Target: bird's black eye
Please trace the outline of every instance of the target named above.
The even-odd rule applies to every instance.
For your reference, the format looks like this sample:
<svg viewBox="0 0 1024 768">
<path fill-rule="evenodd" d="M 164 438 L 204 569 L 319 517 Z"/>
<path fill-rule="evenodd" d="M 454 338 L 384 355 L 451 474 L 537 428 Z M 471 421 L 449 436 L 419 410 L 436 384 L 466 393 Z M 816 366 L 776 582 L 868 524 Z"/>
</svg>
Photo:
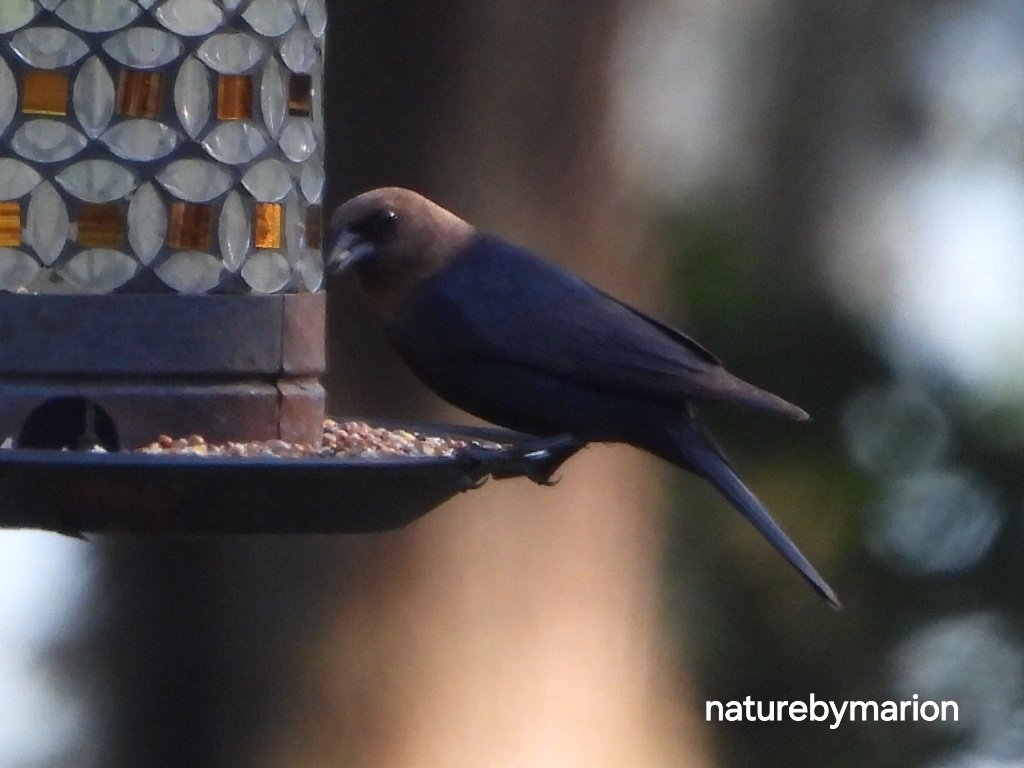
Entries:
<svg viewBox="0 0 1024 768">
<path fill-rule="evenodd" d="M 392 208 L 382 208 L 370 212 L 352 224 L 350 228 L 355 232 L 370 240 L 377 241 L 386 238 L 395 227 L 399 216 Z"/>
</svg>

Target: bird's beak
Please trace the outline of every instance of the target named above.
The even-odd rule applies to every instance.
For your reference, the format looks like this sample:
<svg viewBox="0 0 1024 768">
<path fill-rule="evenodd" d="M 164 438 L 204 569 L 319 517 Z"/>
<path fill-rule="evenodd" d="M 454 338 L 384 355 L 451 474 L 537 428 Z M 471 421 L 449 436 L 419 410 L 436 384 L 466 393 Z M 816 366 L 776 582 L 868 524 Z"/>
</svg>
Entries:
<svg viewBox="0 0 1024 768">
<path fill-rule="evenodd" d="M 327 259 L 327 267 L 333 271 L 340 273 L 372 254 L 374 250 L 373 243 L 365 239 L 358 234 L 347 229 L 343 229 L 336 238 L 333 243 Z"/>
</svg>

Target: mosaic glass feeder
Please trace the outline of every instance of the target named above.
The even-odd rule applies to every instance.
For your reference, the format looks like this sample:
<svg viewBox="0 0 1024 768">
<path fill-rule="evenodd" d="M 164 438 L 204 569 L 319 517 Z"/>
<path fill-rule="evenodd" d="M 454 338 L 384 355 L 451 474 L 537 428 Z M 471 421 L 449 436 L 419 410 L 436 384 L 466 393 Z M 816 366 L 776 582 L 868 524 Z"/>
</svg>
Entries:
<svg viewBox="0 0 1024 768">
<path fill-rule="evenodd" d="M 545 441 L 504 431 L 428 426 L 425 434 L 454 436 L 466 446 L 439 456 L 341 459 L 239 458 L 141 454 L 127 450 L 151 443 L 160 434 L 202 434 L 209 442 L 280 440 L 316 445 L 323 433 L 324 304 L 320 209 L 324 187 L 321 97 L 326 0 L 0 0 L 0 441 L 0 528 L 32 527 L 69 533 L 100 531 L 215 533 L 363 532 L 403 526 L 458 492 L 475 487 L 488 477 L 527 476 L 541 483 L 580 446 L 563 438 Z"/>
<path fill-rule="evenodd" d="M 87 437 L 109 448 L 141 446 L 162 432 L 201 432 L 212 439 L 317 440 L 323 416 L 323 273 L 320 237 L 324 180 L 321 99 L 326 0 L 4 0 L 0 5 L 0 432 L 22 447 L 59 447 Z"/>
</svg>

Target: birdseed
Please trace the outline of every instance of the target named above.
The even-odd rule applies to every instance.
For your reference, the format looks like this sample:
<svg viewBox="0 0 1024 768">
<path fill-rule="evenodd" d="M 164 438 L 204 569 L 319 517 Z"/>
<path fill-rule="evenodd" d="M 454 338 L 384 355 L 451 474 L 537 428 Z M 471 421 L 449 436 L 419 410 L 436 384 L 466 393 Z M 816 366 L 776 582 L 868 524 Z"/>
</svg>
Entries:
<svg viewBox="0 0 1024 768">
<path fill-rule="evenodd" d="M 231 441 L 224 443 L 209 443 L 200 435 L 177 438 L 162 434 L 153 443 L 137 450 L 145 454 L 245 457 L 312 458 L 316 457 L 335 458 L 449 457 L 471 445 L 487 449 L 499 450 L 505 446 L 490 441 L 468 440 L 372 426 L 362 421 L 338 422 L 328 418 L 324 423 L 322 445 L 318 446 L 307 443 L 297 443 L 276 439 L 261 441 Z"/>
</svg>

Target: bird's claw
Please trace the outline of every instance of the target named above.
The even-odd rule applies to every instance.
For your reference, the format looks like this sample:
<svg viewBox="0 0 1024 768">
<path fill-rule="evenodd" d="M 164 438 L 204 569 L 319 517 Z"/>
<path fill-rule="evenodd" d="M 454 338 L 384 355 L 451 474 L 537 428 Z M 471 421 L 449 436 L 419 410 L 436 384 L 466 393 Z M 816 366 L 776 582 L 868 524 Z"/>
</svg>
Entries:
<svg viewBox="0 0 1024 768">
<path fill-rule="evenodd" d="M 474 490 L 479 488 L 483 486 L 487 482 L 490 477 L 489 473 L 483 475 L 470 481 L 466 486 L 465 490 Z"/>
<path fill-rule="evenodd" d="M 540 438 L 503 451 L 497 454 L 493 450 L 470 446 L 464 450 L 466 454 L 488 465 L 489 474 L 497 479 L 522 476 L 539 485 L 550 486 L 556 485 L 559 479 L 552 479 L 553 475 L 563 463 L 583 446 L 582 442 L 568 435 L 559 435 L 552 438 Z"/>
<path fill-rule="evenodd" d="M 554 487 L 561 482 L 561 476 L 552 478 L 551 473 L 545 472 L 529 472 L 524 474 L 530 480 L 536 484 L 545 487 Z"/>
</svg>

